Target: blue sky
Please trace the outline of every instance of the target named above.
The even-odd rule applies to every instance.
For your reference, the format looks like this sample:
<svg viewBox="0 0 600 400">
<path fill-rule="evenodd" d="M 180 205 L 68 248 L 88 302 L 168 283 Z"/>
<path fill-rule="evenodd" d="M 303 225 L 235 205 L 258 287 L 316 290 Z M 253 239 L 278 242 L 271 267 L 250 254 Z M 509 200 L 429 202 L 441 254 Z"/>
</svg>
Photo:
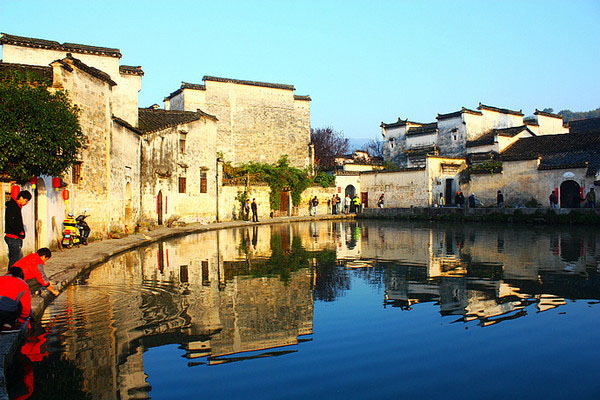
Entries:
<svg viewBox="0 0 600 400">
<path fill-rule="evenodd" d="M 374 138 L 379 136 L 381 121 L 392 122 L 400 117 L 422 122 L 434 122 L 437 113 L 454 112 L 462 107 L 475 108 L 479 102 L 499 107 L 521 110 L 528 116 L 536 107 L 584 111 L 600 107 L 600 1 L 326 1 L 166 1 L 106 0 L 50 1 L 0 0 L 0 31 L 9 34 L 107 47 L 119 48 L 123 55 L 121 64 L 142 66 L 145 73 L 139 106 L 162 105 L 163 98 L 180 86 L 181 82 L 201 83 L 203 75 L 289 84 L 296 86 L 296 94 L 311 96 L 311 122 L 313 128 L 331 126 L 351 138 Z"/>
</svg>

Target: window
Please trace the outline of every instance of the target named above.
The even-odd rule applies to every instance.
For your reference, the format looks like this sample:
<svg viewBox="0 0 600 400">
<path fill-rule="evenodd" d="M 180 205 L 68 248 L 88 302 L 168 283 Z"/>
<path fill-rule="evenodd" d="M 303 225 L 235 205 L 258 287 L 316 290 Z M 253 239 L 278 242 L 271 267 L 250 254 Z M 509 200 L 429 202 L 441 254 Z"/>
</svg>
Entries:
<svg viewBox="0 0 600 400">
<path fill-rule="evenodd" d="M 201 171 L 200 174 L 200 193 L 207 193 L 207 175 L 206 171 Z"/>
<path fill-rule="evenodd" d="M 180 282 L 183 283 L 188 283 L 189 281 L 188 269 L 188 265 L 180 265 Z"/>
<path fill-rule="evenodd" d="M 81 167 L 82 163 L 80 162 L 75 164 L 74 164 L 72 168 L 72 178 L 73 184 L 78 184 L 81 178 Z"/>
<path fill-rule="evenodd" d="M 186 141 L 187 133 L 183 132 L 180 132 L 179 139 L 179 148 L 180 154 L 185 154 L 186 150 Z"/>
<path fill-rule="evenodd" d="M 202 281 L 202 285 L 204 286 L 208 286 L 210 285 L 209 272 L 209 265 L 208 261 L 201 261 Z"/>
<path fill-rule="evenodd" d="M 186 177 L 179 177 L 179 193 L 186 193 Z"/>
</svg>

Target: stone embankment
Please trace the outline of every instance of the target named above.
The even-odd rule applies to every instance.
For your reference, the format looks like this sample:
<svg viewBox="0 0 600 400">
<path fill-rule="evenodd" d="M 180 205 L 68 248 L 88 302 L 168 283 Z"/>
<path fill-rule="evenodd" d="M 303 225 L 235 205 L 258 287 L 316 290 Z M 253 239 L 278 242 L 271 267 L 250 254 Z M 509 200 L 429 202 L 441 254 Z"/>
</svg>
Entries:
<svg viewBox="0 0 600 400">
<path fill-rule="evenodd" d="M 45 266 L 46 275 L 55 285 L 60 292 L 64 291 L 68 285 L 74 282 L 78 276 L 90 270 L 114 256 L 132 249 L 170 238 L 221 229 L 269 224 L 320 220 L 343 219 L 355 219 L 353 214 L 346 215 L 319 215 L 315 217 L 281 217 L 264 220 L 260 222 L 232 221 L 208 224 L 193 223 L 184 226 L 170 227 L 163 226 L 154 230 L 130 235 L 117 239 L 110 239 L 91 242 L 88 246 L 54 251 L 52 256 Z M 0 399 L 8 398 L 6 387 L 5 367 L 10 366 L 21 345 L 25 341 L 28 334 L 26 327 L 18 332 L 0 334 Z M 32 294 L 32 312 L 35 318 L 40 318 L 45 308 L 55 297 L 44 289 L 41 293 Z"/>
<path fill-rule="evenodd" d="M 593 209 L 587 208 L 567 209 L 531 208 L 478 208 L 466 209 L 455 207 L 413 207 L 409 208 L 366 208 L 356 217 L 367 219 L 408 220 L 441 221 L 488 222 L 560 224 L 600 225 L 600 208 Z"/>
</svg>

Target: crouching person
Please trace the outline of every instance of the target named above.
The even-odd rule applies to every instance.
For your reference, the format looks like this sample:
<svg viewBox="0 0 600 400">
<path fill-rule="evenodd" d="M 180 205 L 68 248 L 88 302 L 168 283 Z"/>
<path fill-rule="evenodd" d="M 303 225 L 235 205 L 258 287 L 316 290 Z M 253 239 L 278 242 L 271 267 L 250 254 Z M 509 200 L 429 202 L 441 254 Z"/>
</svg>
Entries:
<svg viewBox="0 0 600 400">
<path fill-rule="evenodd" d="M 39 249 L 37 252 L 32 253 L 16 262 L 14 265 L 22 269 L 24 275 L 24 279 L 34 291 L 38 288 L 34 288 L 35 282 L 29 281 L 34 279 L 44 288 L 48 289 L 54 296 L 58 296 L 59 292 L 51 283 L 44 272 L 44 266 L 46 261 L 53 255 L 49 249 L 44 247 Z"/>
<path fill-rule="evenodd" d="M 7 331 L 18 329 L 30 319 L 31 311 L 31 296 L 29 287 L 23 279 L 23 272 L 20 267 L 12 266 L 6 275 L 0 276 L 0 330 Z"/>
</svg>

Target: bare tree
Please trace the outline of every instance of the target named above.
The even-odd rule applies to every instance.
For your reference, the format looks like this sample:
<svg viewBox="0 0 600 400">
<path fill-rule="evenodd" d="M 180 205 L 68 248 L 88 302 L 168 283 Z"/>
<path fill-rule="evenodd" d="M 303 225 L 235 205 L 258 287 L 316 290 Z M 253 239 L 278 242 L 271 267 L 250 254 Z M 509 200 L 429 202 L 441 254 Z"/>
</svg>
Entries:
<svg viewBox="0 0 600 400">
<path fill-rule="evenodd" d="M 368 152 L 371 157 L 378 157 L 382 159 L 383 159 L 383 142 L 376 139 L 371 139 L 366 143 L 362 146 L 362 150 Z"/>
<path fill-rule="evenodd" d="M 335 164 L 335 157 L 349 153 L 349 139 L 344 137 L 343 133 L 336 131 L 330 127 L 311 129 L 311 141 L 314 146 L 316 164 L 322 169 L 334 168 Z"/>
</svg>

